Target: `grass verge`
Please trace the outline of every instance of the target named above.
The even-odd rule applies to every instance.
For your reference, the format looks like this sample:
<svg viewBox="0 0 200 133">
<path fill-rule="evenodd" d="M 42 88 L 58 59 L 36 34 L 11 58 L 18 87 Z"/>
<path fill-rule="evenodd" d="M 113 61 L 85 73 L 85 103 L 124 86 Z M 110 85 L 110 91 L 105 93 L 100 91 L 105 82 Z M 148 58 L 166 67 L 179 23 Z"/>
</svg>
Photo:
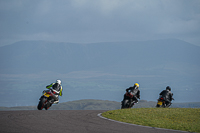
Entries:
<svg viewBox="0 0 200 133">
<path fill-rule="evenodd" d="M 101 115 L 104 117 L 111 119 L 128 123 L 153 127 L 157 127 L 161 128 L 179 130 L 193 132 L 200 132 L 200 109 L 198 108 L 136 108 L 132 109 L 127 109 L 113 110 L 105 112 Z"/>
</svg>

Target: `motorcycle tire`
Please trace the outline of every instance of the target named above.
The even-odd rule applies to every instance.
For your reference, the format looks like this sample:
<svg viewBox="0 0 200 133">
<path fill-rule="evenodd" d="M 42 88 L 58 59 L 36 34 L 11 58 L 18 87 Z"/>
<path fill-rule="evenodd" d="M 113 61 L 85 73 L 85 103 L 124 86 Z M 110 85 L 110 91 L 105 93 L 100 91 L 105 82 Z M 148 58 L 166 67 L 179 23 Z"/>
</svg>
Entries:
<svg viewBox="0 0 200 133">
<path fill-rule="evenodd" d="M 37 108 L 39 109 L 37 110 L 42 110 L 44 107 L 44 105 L 47 100 L 46 98 L 42 98 L 39 102 Z"/>
<path fill-rule="evenodd" d="M 157 104 L 156 107 L 160 107 L 161 106 Z"/>
<path fill-rule="evenodd" d="M 121 109 L 128 108 L 129 108 L 128 101 L 130 101 L 126 99 L 122 101 L 122 105 Z"/>
</svg>

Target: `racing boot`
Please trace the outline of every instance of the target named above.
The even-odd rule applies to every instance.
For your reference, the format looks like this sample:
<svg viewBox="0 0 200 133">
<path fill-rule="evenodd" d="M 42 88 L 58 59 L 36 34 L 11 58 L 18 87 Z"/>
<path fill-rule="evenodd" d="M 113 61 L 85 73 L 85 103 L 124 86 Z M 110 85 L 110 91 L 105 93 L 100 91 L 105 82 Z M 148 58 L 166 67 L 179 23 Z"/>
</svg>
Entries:
<svg viewBox="0 0 200 133">
<path fill-rule="evenodd" d="M 59 100 L 57 100 L 52 103 L 54 104 L 58 104 L 59 102 Z"/>
</svg>

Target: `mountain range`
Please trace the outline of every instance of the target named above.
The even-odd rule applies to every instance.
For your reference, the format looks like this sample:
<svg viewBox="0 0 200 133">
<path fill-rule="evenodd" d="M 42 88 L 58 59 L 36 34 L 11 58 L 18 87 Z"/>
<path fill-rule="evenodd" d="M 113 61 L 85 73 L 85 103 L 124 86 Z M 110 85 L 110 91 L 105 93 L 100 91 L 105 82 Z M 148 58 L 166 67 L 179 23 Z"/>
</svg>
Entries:
<svg viewBox="0 0 200 133">
<path fill-rule="evenodd" d="M 96 99 L 120 101 L 122 99 L 125 88 L 132 86 L 135 82 L 139 82 L 140 86 L 142 99 L 149 100 L 156 100 L 160 91 L 162 91 L 168 85 L 172 87 L 172 91 L 177 102 L 199 102 L 198 96 L 200 83 L 200 47 L 177 39 L 168 39 L 164 40 L 141 41 L 125 42 L 104 42 L 83 44 L 60 42 L 34 41 L 21 41 L 13 44 L 0 47 L 0 76 L 1 90 L 0 95 L 5 101 L 0 102 L 0 106 L 3 105 L 11 106 L 37 104 L 38 99 L 46 85 L 54 81 L 58 78 L 62 80 L 65 97 L 61 101 L 65 102 L 67 101 L 83 99 Z"/>
</svg>

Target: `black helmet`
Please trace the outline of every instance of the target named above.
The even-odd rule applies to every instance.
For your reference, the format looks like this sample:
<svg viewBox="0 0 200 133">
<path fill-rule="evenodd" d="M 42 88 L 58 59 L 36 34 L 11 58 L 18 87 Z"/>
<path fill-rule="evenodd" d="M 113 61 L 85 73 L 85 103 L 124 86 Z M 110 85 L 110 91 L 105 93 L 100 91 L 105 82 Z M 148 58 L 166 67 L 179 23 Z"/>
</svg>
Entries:
<svg viewBox="0 0 200 133">
<path fill-rule="evenodd" d="M 169 86 L 167 86 L 166 89 L 167 90 L 171 91 L 171 87 Z"/>
</svg>

